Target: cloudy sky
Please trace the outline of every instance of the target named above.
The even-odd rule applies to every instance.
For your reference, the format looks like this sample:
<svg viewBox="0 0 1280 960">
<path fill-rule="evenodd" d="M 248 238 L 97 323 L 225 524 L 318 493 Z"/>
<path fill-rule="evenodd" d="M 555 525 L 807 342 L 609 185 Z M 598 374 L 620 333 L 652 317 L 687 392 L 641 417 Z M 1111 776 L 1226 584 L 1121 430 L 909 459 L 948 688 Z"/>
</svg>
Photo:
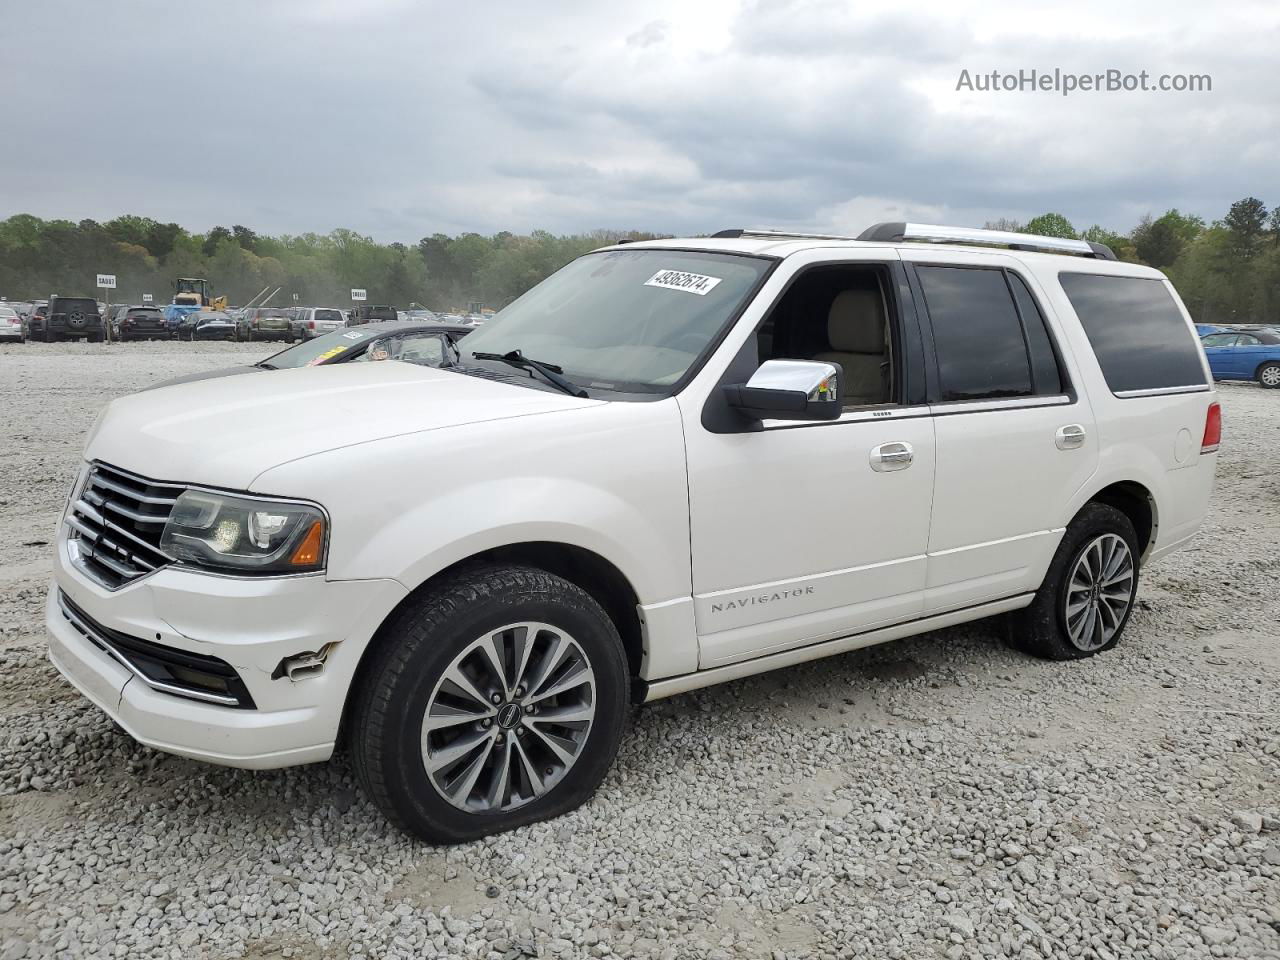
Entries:
<svg viewBox="0 0 1280 960">
<path fill-rule="evenodd" d="M 424 0 L 5 0 L 1 5 L 0 218 L 18 212 L 75 219 L 133 212 L 199 229 L 240 222 L 266 233 L 296 233 L 348 226 L 383 240 L 413 241 L 434 231 L 629 228 L 682 233 L 749 224 L 855 230 L 880 219 L 909 219 L 977 225 L 988 219 L 1060 211 L 1081 227 L 1094 223 L 1127 230 L 1141 214 L 1174 206 L 1213 219 L 1246 194 L 1280 205 L 1280 5 L 1273 0 L 1205 3 L 1074 0 L 1068 3 L 838 2 L 827 0 L 612 0 L 608 3 L 432 2 Z M 956 91 L 961 73 L 1040 71 L 1210 74 L 1211 93 L 991 93 Z"/>
</svg>

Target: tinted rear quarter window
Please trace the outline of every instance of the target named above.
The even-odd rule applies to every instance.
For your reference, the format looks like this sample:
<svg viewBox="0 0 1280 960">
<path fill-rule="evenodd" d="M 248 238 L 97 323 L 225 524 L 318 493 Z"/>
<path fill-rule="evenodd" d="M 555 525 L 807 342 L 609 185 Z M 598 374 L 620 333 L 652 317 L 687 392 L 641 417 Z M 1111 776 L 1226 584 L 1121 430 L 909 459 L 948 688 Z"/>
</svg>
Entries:
<svg viewBox="0 0 1280 960">
<path fill-rule="evenodd" d="M 1022 327 L 1002 271 L 994 269 L 918 265 L 917 272 L 924 294 L 933 332 L 942 399 L 950 401 L 1024 396 L 1032 393 L 1031 372 Z"/>
<path fill-rule="evenodd" d="M 1058 278 L 1081 322 L 1110 389 L 1115 394 L 1206 385 L 1199 346 L 1163 280 L 1063 272 Z"/>
</svg>

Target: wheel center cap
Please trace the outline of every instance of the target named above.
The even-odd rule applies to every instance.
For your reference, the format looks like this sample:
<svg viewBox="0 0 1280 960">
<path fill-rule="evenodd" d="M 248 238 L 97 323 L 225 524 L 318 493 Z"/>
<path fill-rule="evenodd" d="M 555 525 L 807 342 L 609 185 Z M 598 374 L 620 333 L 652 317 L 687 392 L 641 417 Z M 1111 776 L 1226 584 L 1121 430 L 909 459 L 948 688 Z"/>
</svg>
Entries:
<svg viewBox="0 0 1280 960">
<path fill-rule="evenodd" d="M 523 710 L 520 705 L 514 702 L 508 702 L 499 708 L 496 719 L 499 727 L 505 730 L 515 727 L 521 720 L 523 716 Z"/>
</svg>

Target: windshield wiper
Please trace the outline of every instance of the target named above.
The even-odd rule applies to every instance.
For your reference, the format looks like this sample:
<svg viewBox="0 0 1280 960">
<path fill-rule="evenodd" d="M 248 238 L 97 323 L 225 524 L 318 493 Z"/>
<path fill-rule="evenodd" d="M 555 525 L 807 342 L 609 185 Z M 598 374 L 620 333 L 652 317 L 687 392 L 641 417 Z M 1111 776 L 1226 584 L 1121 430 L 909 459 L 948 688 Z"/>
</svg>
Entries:
<svg viewBox="0 0 1280 960">
<path fill-rule="evenodd" d="M 267 370 L 274 370 L 278 369 L 275 365 L 268 362 L 264 360 L 253 365 Z"/>
<path fill-rule="evenodd" d="M 540 374 L 551 384 L 569 395 L 586 399 L 590 394 L 576 386 L 562 376 L 562 368 L 553 364 L 547 364 L 527 357 L 518 349 L 514 349 L 504 354 L 481 352 L 472 353 L 473 358 L 503 362 L 518 368 L 533 370 Z"/>
</svg>

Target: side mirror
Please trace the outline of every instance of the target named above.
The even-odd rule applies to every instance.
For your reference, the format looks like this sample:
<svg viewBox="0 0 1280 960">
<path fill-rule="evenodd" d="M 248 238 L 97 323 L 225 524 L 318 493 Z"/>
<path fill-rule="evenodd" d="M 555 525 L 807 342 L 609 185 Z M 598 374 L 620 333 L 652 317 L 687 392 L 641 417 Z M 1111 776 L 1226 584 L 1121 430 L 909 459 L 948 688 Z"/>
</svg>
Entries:
<svg viewBox="0 0 1280 960">
<path fill-rule="evenodd" d="M 843 409 L 843 371 L 838 363 L 794 360 L 768 360 L 759 367 L 745 384 L 730 384 L 723 387 L 730 406 L 752 420 L 774 419 L 807 421 L 822 421 L 838 419 Z"/>
</svg>

